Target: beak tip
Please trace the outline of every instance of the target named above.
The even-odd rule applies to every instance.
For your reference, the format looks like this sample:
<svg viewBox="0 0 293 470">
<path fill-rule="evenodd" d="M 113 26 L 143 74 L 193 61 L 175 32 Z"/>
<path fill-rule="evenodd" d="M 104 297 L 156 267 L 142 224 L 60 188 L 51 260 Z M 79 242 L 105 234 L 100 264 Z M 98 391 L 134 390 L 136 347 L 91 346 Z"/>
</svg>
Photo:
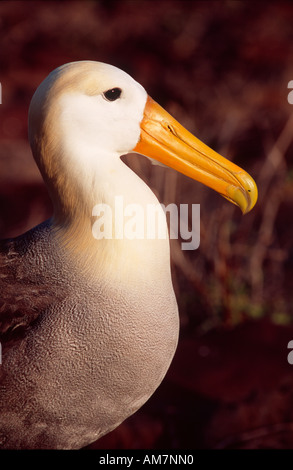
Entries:
<svg viewBox="0 0 293 470">
<path fill-rule="evenodd" d="M 240 184 L 239 186 L 229 185 L 227 188 L 227 198 L 241 209 L 243 215 L 244 215 L 251 211 L 255 205 L 257 201 L 258 196 L 258 192 L 256 184 L 252 178 L 245 172 L 241 172 L 241 174 L 237 174 Z"/>
<path fill-rule="evenodd" d="M 245 179 L 247 190 L 247 194 L 246 192 L 248 203 L 246 208 L 243 212 L 243 214 L 245 214 L 251 211 L 255 205 L 257 201 L 258 197 L 258 191 L 257 186 L 254 180 L 248 175 Z"/>
</svg>

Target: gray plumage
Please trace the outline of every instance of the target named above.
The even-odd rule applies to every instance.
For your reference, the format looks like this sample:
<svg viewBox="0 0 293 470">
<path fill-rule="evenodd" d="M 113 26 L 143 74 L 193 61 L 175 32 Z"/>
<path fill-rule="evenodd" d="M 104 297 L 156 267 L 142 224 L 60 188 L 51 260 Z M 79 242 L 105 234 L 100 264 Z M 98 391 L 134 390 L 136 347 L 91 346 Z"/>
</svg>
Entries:
<svg viewBox="0 0 293 470">
<path fill-rule="evenodd" d="M 158 386 L 166 372 L 176 347 L 178 326 L 177 307 L 172 288 L 162 293 L 160 285 L 144 285 L 139 299 L 122 285 L 112 285 L 105 279 L 96 285 L 83 277 L 62 251 L 52 233 L 50 222 L 46 222 L 25 235 L 5 244 L 1 257 L 1 292 L 6 293 L 1 306 L 3 357 L 1 368 L 0 405 L 0 448 L 43 448 L 70 449 L 79 448 L 97 439 L 114 428 L 143 404 Z M 157 310 L 153 309 L 157 300 Z"/>
</svg>

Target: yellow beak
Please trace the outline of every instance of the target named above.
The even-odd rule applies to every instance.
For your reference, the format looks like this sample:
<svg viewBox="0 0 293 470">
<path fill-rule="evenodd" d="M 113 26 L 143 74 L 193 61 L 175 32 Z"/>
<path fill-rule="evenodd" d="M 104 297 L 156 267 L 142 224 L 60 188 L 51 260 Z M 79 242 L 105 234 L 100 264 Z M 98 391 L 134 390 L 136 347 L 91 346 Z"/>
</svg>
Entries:
<svg viewBox="0 0 293 470">
<path fill-rule="evenodd" d="M 133 151 L 154 159 L 214 189 L 227 199 L 241 208 L 243 214 L 249 212 L 254 206 L 257 200 L 257 187 L 251 176 L 239 167 L 223 157 L 203 143 L 182 126 L 168 113 L 164 109 L 148 96 L 141 125 L 141 138 Z"/>
</svg>

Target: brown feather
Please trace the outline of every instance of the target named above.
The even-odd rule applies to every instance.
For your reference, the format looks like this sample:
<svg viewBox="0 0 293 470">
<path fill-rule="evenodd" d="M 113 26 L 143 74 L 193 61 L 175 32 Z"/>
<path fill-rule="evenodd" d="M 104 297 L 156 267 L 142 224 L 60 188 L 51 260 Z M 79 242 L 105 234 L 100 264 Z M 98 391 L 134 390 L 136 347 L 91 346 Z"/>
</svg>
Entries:
<svg viewBox="0 0 293 470">
<path fill-rule="evenodd" d="M 13 342 L 20 339 L 24 336 L 26 331 L 38 317 L 41 312 L 54 302 L 61 298 L 64 294 L 50 282 L 43 276 L 31 269 L 27 269 L 25 257 L 26 247 L 26 236 L 21 236 L 14 239 L 0 240 L 0 342 L 4 349 Z"/>
</svg>

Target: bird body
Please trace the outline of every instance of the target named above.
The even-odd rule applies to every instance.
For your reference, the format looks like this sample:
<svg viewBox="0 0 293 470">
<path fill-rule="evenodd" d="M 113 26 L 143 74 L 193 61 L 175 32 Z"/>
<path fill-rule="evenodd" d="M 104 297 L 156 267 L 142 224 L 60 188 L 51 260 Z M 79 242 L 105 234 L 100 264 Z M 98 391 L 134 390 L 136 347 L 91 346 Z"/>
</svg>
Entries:
<svg viewBox="0 0 293 470">
<path fill-rule="evenodd" d="M 23 265 L 22 278 L 27 290 L 35 289 L 51 296 L 47 305 L 42 307 L 42 312 L 32 323 L 24 338 L 17 339 L 8 351 L 4 351 L 1 372 L 0 404 L 1 426 L 0 443 L 6 448 L 78 448 L 95 440 L 116 426 L 144 403 L 157 387 L 166 373 L 176 348 L 178 332 L 177 306 L 171 283 L 166 283 L 167 270 L 159 270 L 156 284 L 146 277 L 138 264 L 136 271 L 137 284 L 141 290 L 139 300 L 131 288 L 133 278 L 120 278 L 110 275 L 102 269 L 99 278 L 96 272 L 93 278 L 81 273 L 55 235 L 50 222 L 41 225 L 14 243 L 15 263 Z M 162 282 L 166 288 L 162 290 Z"/>
<path fill-rule="evenodd" d="M 182 128 L 168 115 L 170 124 L 166 124 L 167 113 L 148 97 L 144 89 L 124 72 L 106 64 L 86 61 L 64 65 L 52 72 L 39 87 L 32 100 L 29 115 L 29 138 L 33 153 L 53 201 L 54 211 L 52 218 L 17 238 L 2 243 L 0 259 L 1 274 L 0 285 L 2 294 L 1 309 L 3 356 L 0 372 L 0 447 L 22 449 L 48 448 L 73 449 L 87 445 L 113 429 L 145 403 L 159 385 L 167 371 L 176 349 L 179 329 L 178 311 L 171 278 L 168 238 L 148 238 L 146 226 L 142 238 L 122 237 L 125 222 L 116 215 L 115 220 L 118 224 L 111 238 L 95 238 L 92 233 L 94 205 L 101 202 L 114 210 L 116 196 L 123 196 L 125 205 L 138 204 L 144 212 L 150 203 L 163 212 L 158 200 L 145 183 L 120 160 L 121 155 L 133 151 L 154 158 L 154 153 L 159 155 L 161 163 L 166 164 L 167 153 L 173 159 L 184 139 Z M 256 188 L 251 178 L 232 163 L 230 170 L 222 170 L 222 160 L 219 172 L 232 175 L 224 190 L 223 176 L 219 177 L 220 193 L 249 211 L 256 201 Z M 202 172 L 194 165 L 187 154 L 192 146 L 189 142 L 182 151 L 188 162 L 185 169 L 182 158 L 177 169 L 185 174 Z M 175 142 L 175 151 L 158 138 L 166 132 Z M 208 176 L 208 185 L 213 186 L 215 177 Z M 201 156 L 210 159 L 201 146 Z M 154 134 L 153 151 L 149 142 Z"/>
</svg>

